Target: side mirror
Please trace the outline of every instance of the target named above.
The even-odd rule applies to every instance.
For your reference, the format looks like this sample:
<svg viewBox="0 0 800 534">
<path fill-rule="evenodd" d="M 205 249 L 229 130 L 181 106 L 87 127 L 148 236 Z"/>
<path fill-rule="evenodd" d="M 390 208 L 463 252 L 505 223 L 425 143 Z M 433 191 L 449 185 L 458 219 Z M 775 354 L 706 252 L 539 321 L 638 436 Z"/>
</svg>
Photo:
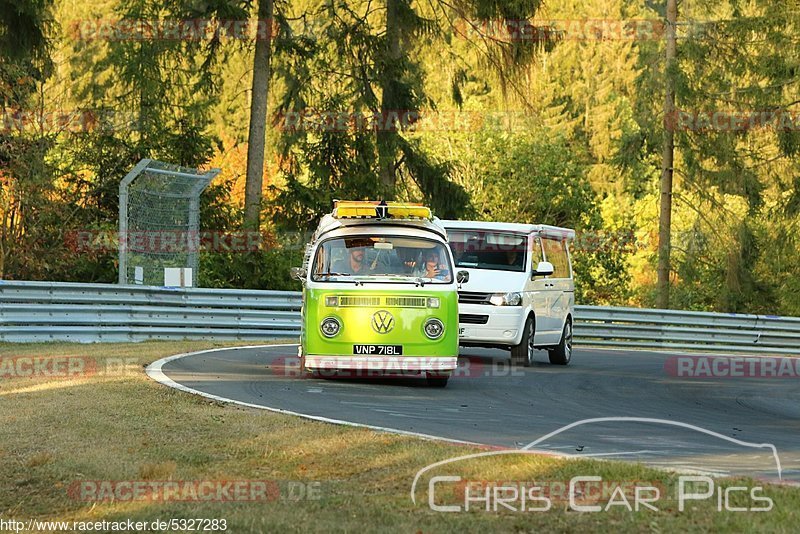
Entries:
<svg viewBox="0 0 800 534">
<path fill-rule="evenodd" d="M 548 276 L 554 274 L 554 266 L 549 262 L 543 261 L 539 262 L 536 268 L 532 273 L 532 277 L 543 276 Z"/>
<path fill-rule="evenodd" d="M 305 268 L 301 267 L 292 267 L 290 270 L 290 274 L 291 278 L 302 281 L 306 278 L 307 272 Z"/>
<path fill-rule="evenodd" d="M 469 272 L 467 271 L 458 271 L 457 274 L 456 279 L 458 284 L 462 284 L 468 282 L 469 280 Z"/>
</svg>

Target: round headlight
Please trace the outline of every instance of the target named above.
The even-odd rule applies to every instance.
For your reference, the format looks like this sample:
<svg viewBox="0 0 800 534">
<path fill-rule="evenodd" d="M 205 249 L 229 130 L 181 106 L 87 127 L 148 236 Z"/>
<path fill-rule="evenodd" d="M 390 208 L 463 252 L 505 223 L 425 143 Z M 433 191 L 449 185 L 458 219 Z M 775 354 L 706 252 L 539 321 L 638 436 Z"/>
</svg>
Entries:
<svg viewBox="0 0 800 534">
<path fill-rule="evenodd" d="M 431 318 L 425 324 L 424 328 L 426 336 L 431 339 L 438 339 L 443 335 L 444 331 L 444 325 L 439 319 Z"/>
<path fill-rule="evenodd" d="M 333 337 L 337 335 L 341 329 L 341 324 L 338 319 L 332 317 L 328 317 L 323 320 L 320 327 L 323 334 L 327 337 Z"/>
</svg>

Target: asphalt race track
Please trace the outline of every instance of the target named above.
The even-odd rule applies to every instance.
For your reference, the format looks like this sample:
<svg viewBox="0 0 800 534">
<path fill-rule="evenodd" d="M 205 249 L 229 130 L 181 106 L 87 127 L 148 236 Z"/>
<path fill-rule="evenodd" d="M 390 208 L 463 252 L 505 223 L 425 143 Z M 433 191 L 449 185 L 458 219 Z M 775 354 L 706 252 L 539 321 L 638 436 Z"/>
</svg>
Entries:
<svg viewBox="0 0 800 534">
<path fill-rule="evenodd" d="M 184 387 L 234 401 L 342 421 L 509 448 L 528 447 L 569 455 L 640 461 L 652 465 L 719 475 L 747 475 L 777 480 L 778 464 L 771 449 L 752 444 L 773 444 L 780 459 L 783 481 L 800 482 L 800 378 L 677 378 L 666 371 L 676 356 L 655 352 L 576 349 L 570 367 L 550 366 L 545 352 L 541 352 L 535 367 L 511 370 L 506 352 L 461 348 L 460 369 L 445 389 L 428 387 L 423 380 L 412 378 L 303 378 L 297 373 L 296 345 L 221 350 L 190 355 L 163 363 L 163 375 Z M 661 421 L 621 420 L 584 422 L 546 438 L 566 425 L 587 419 L 608 417 L 657 419 Z"/>
</svg>

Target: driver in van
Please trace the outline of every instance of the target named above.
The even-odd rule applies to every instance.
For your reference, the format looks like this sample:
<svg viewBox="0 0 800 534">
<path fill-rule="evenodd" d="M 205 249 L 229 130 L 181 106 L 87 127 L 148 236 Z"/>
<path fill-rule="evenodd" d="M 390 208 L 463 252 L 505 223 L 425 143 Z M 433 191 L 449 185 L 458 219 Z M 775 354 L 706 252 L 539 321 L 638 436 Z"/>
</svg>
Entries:
<svg viewBox="0 0 800 534">
<path fill-rule="evenodd" d="M 508 266 L 518 267 L 522 267 L 524 259 L 523 255 L 515 248 L 506 251 L 506 258 Z"/>
<path fill-rule="evenodd" d="M 363 247 L 356 247 L 349 250 L 349 258 L 345 260 L 336 263 L 333 269 L 334 272 L 337 272 L 351 274 L 365 274 L 370 270 L 364 261 L 365 251 Z"/>
</svg>

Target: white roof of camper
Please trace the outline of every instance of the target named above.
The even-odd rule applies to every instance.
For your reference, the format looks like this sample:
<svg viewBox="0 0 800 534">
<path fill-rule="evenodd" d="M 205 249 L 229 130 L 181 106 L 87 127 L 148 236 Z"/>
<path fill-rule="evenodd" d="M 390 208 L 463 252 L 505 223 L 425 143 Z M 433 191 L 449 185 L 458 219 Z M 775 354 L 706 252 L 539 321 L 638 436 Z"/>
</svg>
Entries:
<svg viewBox="0 0 800 534">
<path fill-rule="evenodd" d="M 439 222 L 448 230 L 464 230 L 495 231 L 526 234 L 537 233 L 546 236 L 574 239 L 575 235 L 575 230 L 567 228 L 547 225 L 515 223 L 478 221 L 444 220 Z"/>
</svg>

